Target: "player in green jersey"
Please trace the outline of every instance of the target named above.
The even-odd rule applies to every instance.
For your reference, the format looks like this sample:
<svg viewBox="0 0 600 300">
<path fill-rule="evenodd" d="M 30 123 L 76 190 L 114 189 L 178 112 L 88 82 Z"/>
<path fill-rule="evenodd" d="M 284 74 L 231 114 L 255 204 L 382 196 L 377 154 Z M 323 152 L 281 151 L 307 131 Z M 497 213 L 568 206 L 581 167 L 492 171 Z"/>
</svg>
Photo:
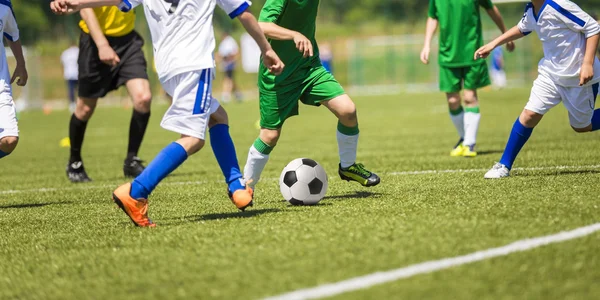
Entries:
<svg viewBox="0 0 600 300">
<path fill-rule="evenodd" d="M 355 104 L 336 80 L 320 63 L 318 46 L 315 37 L 317 11 L 318 13 L 319 0 L 267 0 L 260 14 L 259 22 L 272 47 L 287 67 L 280 75 L 274 76 L 261 66 L 258 83 L 260 96 L 260 135 L 250 148 L 244 172 L 245 181 L 252 185 L 256 184 L 280 136 L 283 124 L 287 118 L 298 114 L 299 101 L 307 105 L 317 106 L 322 105 L 326 107 L 339 119 L 337 127 L 337 138 L 340 158 L 339 175 L 344 180 L 359 182 L 362 186 L 374 186 L 380 182 L 380 178 L 375 174 L 367 170 L 362 164 L 356 163 L 356 159 L 359 131 Z"/>
<path fill-rule="evenodd" d="M 429 63 L 430 46 L 432 38 L 438 26 L 440 27 L 439 50 L 439 73 L 440 90 L 446 93 L 451 119 L 461 138 L 449 155 L 453 156 L 476 157 L 475 146 L 480 117 L 477 89 L 487 86 L 490 82 L 487 66 L 484 60 L 472 60 L 473 53 L 483 45 L 482 27 L 480 16 L 480 6 L 484 8 L 488 14 L 502 32 L 506 30 L 502 17 L 496 6 L 489 0 L 429 0 L 429 8 L 424 47 L 421 53 L 421 61 L 425 64 Z M 464 88 L 464 97 L 465 107 L 462 106 L 460 92 Z M 507 46 L 508 51 L 514 51 L 514 45 L 511 41 Z"/>
</svg>

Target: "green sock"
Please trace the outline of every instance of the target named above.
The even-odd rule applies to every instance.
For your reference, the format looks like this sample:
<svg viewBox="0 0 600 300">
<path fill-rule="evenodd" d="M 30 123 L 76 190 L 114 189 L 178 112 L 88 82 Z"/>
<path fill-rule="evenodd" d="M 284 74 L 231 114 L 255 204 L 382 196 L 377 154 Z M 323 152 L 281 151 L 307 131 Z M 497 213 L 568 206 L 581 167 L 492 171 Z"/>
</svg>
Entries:
<svg viewBox="0 0 600 300">
<path fill-rule="evenodd" d="M 259 138 L 257 138 L 254 142 L 253 146 L 261 153 L 265 155 L 266 155 L 270 154 L 273 149 L 274 148 L 270 146 L 264 142 Z"/>
<path fill-rule="evenodd" d="M 357 135 L 359 134 L 359 130 L 358 123 L 356 126 L 352 127 L 348 127 L 344 125 L 340 122 L 338 120 L 337 130 L 341 133 L 345 135 L 352 136 Z"/>
<path fill-rule="evenodd" d="M 479 106 L 474 106 L 476 107 L 467 107 L 465 108 L 465 112 L 470 113 L 480 113 L 480 109 Z"/>
<path fill-rule="evenodd" d="M 458 106 L 460 107 L 455 110 L 449 109 L 449 111 L 452 116 L 456 116 L 460 114 L 464 111 L 463 106 Z"/>
</svg>

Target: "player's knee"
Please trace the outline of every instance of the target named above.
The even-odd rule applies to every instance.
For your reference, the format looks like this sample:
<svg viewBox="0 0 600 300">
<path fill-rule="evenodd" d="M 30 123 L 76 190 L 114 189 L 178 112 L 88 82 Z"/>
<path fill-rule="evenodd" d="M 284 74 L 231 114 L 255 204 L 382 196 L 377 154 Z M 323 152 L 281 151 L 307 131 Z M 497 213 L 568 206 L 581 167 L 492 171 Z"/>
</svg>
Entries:
<svg viewBox="0 0 600 300">
<path fill-rule="evenodd" d="M 450 109 L 455 110 L 459 108 L 461 104 L 461 99 L 459 94 L 451 93 L 452 94 L 447 94 L 447 101 Z"/>
<path fill-rule="evenodd" d="M 228 124 L 228 117 L 227 113 L 224 108 L 220 106 L 210 117 L 209 120 L 209 128 L 219 124 Z"/>
<path fill-rule="evenodd" d="M 5 137 L 0 140 L 0 144 L 2 147 L 2 151 L 5 153 L 9 154 L 14 151 L 14 150 L 17 146 L 18 142 L 18 137 L 10 136 L 6 136 L 8 137 Z"/>
<path fill-rule="evenodd" d="M 338 113 L 340 118 L 341 119 L 350 122 L 356 121 L 357 119 L 357 113 L 355 104 L 351 101 L 349 101 L 343 108 L 342 107 Z"/>
<path fill-rule="evenodd" d="M 136 92 L 133 96 L 133 98 L 134 106 L 137 111 L 144 112 L 148 112 L 150 111 L 152 96 L 150 91 L 143 91 L 141 92 Z"/>
<path fill-rule="evenodd" d="M 274 147 L 277 143 L 279 139 L 280 135 L 280 131 L 276 130 L 265 129 L 261 129 L 260 135 L 260 139 L 269 146 Z"/>
<path fill-rule="evenodd" d="M 76 117 L 80 120 L 85 121 L 89 120 L 93 114 L 95 110 L 96 105 L 89 105 L 85 103 L 79 103 L 77 104 L 75 112 Z"/>
</svg>

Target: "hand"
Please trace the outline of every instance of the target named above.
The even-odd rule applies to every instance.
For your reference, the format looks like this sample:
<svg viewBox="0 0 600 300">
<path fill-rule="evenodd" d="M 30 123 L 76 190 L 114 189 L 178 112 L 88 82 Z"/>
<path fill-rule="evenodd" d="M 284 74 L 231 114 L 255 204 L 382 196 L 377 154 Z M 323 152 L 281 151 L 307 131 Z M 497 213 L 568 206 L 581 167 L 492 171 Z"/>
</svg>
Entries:
<svg viewBox="0 0 600 300">
<path fill-rule="evenodd" d="M 580 81 L 579 85 L 582 86 L 586 84 L 593 79 L 594 75 L 593 65 L 591 64 L 584 63 L 581 68 L 580 77 Z"/>
<path fill-rule="evenodd" d="M 99 56 L 100 60 L 104 63 L 112 67 L 116 66 L 120 61 L 119 57 L 113 49 L 108 45 L 98 46 Z"/>
<path fill-rule="evenodd" d="M 18 78 L 17 83 L 18 86 L 25 86 L 28 80 L 28 74 L 25 65 L 20 65 L 18 64 L 15 69 L 12 76 L 11 80 L 11 84 L 14 83 L 17 78 Z"/>
<path fill-rule="evenodd" d="M 263 53 L 263 63 L 269 70 L 272 74 L 277 75 L 281 74 L 285 66 L 284 64 L 275 52 L 271 49 Z"/>
<path fill-rule="evenodd" d="M 513 41 L 511 41 L 507 43 L 506 46 L 508 52 L 513 52 L 515 49 L 515 45 Z"/>
<path fill-rule="evenodd" d="M 302 53 L 303 53 L 303 57 L 312 57 L 313 55 L 313 47 L 311 41 L 308 39 L 303 35 L 299 33 L 298 33 L 294 35 L 293 40 L 295 44 L 297 49 Z"/>
<path fill-rule="evenodd" d="M 424 46 L 421 52 L 420 57 L 421 61 L 423 64 L 427 64 L 429 63 L 430 47 L 428 46 Z"/>
<path fill-rule="evenodd" d="M 79 1 L 77 0 L 54 0 L 54 1 L 50 3 L 50 7 L 53 13 L 57 14 L 58 15 L 68 14 L 78 10 L 79 5 Z"/>
<path fill-rule="evenodd" d="M 476 51 L 474 55 L 474 60 L 476 60 L 482 58 L 484 59 L 488 57 L 495 47 L 495 46 L 490 43 L 483 46 Z"/>
</svg>

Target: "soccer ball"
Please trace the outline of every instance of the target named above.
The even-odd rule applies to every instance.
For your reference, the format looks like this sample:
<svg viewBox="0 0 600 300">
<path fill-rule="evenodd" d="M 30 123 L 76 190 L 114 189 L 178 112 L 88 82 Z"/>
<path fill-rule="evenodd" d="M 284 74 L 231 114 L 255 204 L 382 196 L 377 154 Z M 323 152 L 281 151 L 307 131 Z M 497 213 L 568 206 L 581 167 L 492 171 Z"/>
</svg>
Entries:
<svg viewBox="0 0 600 300">
<path fill-rule="evenodd" d="M 282 171 L 279 182 L 280 190 L 284 198 L 292 205 L 315 205 L 323 198 L 326 193 L 328 185 L 328 180 L 327 175 L 322 166 L 312 159 L 304 158 L 299 158 L 290 162 Z"/>
</svg>

